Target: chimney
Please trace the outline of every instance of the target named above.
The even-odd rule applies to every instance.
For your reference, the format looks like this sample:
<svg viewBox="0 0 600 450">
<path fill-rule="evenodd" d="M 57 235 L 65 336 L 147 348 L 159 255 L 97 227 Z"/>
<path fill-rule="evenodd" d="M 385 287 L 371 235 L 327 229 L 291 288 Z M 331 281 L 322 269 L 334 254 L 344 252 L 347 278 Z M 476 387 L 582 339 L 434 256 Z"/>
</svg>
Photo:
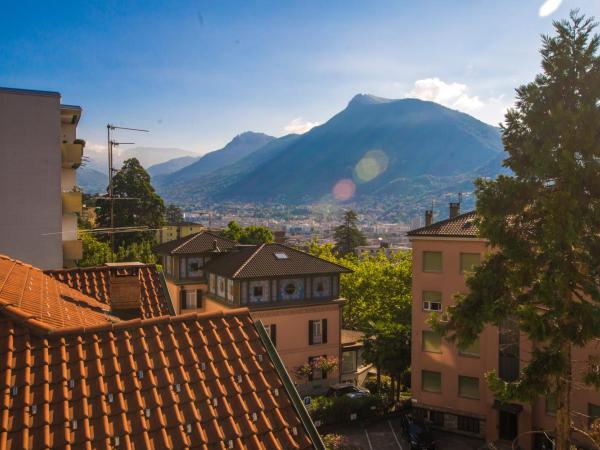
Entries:
<svg viewBox="0 0 600 450">
<path fill-rule="evenodd" d="M 453 218 L 459 215 L 460 213 L 460 202 L 450 202 L 449 205 L 449 218 Z"/>
<path fill-rule="evenodd" d="M 139 310 L 141 307 L 141 282 L 139 278 L 139 269 L 135 266 L 143 265 L 140 263 L 122 263 L 110 264 L 109 262 L 108 267 L 113 266 L 109 272 L 110 280 L 109 289 L 111 310 L 115 311 L 132 310 Z M 127 264 L 124 268 L 122 264 Z"/>
<path fill-rule="evenodd" d="M 427 226 L 432 224 L 433 222 L 433 210 L 430 209 L 425 211 L 425 225 Z"/>
</svg>

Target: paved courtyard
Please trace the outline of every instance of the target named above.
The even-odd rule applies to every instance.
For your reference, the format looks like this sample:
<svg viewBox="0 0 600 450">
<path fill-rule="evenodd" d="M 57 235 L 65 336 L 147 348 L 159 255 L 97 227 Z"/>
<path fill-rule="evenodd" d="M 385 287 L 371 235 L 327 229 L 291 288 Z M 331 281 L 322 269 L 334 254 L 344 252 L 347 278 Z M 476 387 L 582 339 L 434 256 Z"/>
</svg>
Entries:
<svg viewBox="0 0 600 450">
<path fill-rule="evenodd" d="M 409 450 L 409 446 L 402 434 L 399 419 L 389 419 L 366 425 L 358 423 L 341 427 L 332 432 L 346 436 L 350 444 L 358 449 L 365 450 Z M 483 445 L 483 441 L 445 432 L 434 431 L 434 435 L 437 443 L 437 450 L 478 450 Z"/>
</svg>

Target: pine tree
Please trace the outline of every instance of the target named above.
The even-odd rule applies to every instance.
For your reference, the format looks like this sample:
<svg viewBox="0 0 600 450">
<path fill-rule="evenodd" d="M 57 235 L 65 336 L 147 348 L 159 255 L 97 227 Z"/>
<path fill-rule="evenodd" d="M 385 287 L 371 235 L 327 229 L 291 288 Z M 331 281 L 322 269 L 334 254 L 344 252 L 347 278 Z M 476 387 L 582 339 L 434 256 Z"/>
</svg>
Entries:
<svg viewBox="0 0 600 450">
<path fill-rule="evenodd" d="M 588 370 L 587 382 L 600 388 L 599 368 L 587 362 L 572 361 L 572 348 L 581 347 L 600 337 L 600 60 L 598 56 L 599 37 L 593 33 L 596 23 L 573 10 L 569 19 L 553 23 L 557 35 L 542 37 L 542 72 L 532 82 L 518 88 L 516 106 L 507 112 L 502 141 L 509 155 L 505 162 L 515 175 L 477 181 L 477 201 L 478 225 L 481 236 L 487 238 L 493 251 L 468 281 L 470 293 L 457 298 L 455 306 L 449 308 L 447 320 L 433 319 L 436 328 L 464 346 L 475 340 L 486 324 L 499 325 L 508 319 L 516 321 L 519 331 L 535 343 L 531 359 L 521 371 L 516 381 L 506 382 L 493 373 L 488 375 L 488 383 L 500 401 L 532 401 L 542 395 L 556 398 L 555 450 L 568 450 L 572 431 L 570 397 L 577 371 Z"/>
<path fill-rule="evenodd" d="M 366 238 L 363 233 L 359 230 L 357 225 L 358 217 L 356 213 L 352 210 L 349 210 L 344 213 L 344 223 L 334 229 L 334 238 L 336 242 L 335 249 L 337 253 L 344 255 L 352 252 L 359 246 L 366 245 Z"/>
</svg>

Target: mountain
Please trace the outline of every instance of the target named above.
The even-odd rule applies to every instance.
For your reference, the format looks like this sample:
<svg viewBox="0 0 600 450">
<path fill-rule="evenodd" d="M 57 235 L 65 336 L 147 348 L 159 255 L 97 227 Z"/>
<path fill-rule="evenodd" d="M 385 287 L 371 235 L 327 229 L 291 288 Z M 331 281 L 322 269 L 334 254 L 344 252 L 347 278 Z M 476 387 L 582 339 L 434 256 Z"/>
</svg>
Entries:
<svg viewBox="0 0 600 450">
<path fill-rule="evenodd" d="M 246 156 L 231 164 L 227 165 L 209 173 L 200 173 L 193 178 L 185 179 L 178 179 L 176 174 L 170 182 L 164 184 L 165 178 L 158 176 L 155 184 L 160 195 L 172 201 L 182 204 L 189 203 L 190 199 L 204 198 L 215 194 L 233 184 L 243 176 L 253 171 L 285 149 L 298 139 L 301 135 L 290 134 L 280 138 L 271 140 L 265 145 Z"/>
<path fill-rule="evenodd" d="M 152 166 L 163 163 L 170 160 L 185 157 L 200 157 L 197 153 L 177 148 L 143 147 L 136 147 L 134 148 L 128 148 L 113 152 L 114 164 L 115 169 L 119 169 L 125 160 L 134 157 L 138 159 L 143 167 L 147 169 Z M 108 173 L 107 164 L 107 151 L 91 151 L 83 150 L 89 167 L 101 172 Z"/>
<path fill-rule="evenodd" d="M 257 168 L 215 194 L 213 200 L 234 200 L 238 201 L 307 203 L 332 198 L 333 187 L 341 180 L 351 180 L 356 190 L 353 199 L 368 196 L 402 196 L 408 191 L 416 194 L 452 188 L 454 184 L 461 184 L 466 174 L 476 174 L 478 168 L 484 167 L 501 158 L 503 151 L 499 130 L 468 115 L 431 102 L 414 99 L 390 100 L 367 95 L 357 95 L 349 103 L 347 107 L 324 124 L 311 129 Z M 345 192 L 341 192 L 342 199 L 346 198 Z"/>
<path fill-rule="evenodd" d="M 245 132 L 238 135 L 221 149 L 206 154 L 193 163 L 175 172 L 156 178 L 157 186 L 164 186 L 174 183 L 178 184 L 196 179 L 201 175 L 209 173 L 236 162 L 277 138 L 262 133 L 250 132 Z"/>
<path fill-rule="evenodd" d="M 170 173 L 175 172 L 191 164 L 196 161 L 199 157 L 186 156 L 182 157 L 171 159 L 165 162 L 153 165 L 147 168 L 147 172 L 153 177 L 160 175 L 165 175 Z"/>
<path fill-rule="evenodd" d="M 85 193 L 105 193 L 108 185 L 108 175 L 85 165 L 76 170 L 77 184 Z"/>
</svg>

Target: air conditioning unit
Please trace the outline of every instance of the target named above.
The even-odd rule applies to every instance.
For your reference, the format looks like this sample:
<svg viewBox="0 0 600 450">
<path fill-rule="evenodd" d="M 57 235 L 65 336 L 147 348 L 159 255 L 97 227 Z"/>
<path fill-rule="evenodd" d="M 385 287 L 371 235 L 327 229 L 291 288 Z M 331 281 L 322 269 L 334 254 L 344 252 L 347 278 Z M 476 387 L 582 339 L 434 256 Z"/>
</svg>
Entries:
<svg viewBox="0 0 600 450">
<path fill-rule="evenodd" d="M 423 301 L 423 309 L 427 311 L 440 311 L 442 310 L 441 303 L 439 302 Z"/>
</svg>

